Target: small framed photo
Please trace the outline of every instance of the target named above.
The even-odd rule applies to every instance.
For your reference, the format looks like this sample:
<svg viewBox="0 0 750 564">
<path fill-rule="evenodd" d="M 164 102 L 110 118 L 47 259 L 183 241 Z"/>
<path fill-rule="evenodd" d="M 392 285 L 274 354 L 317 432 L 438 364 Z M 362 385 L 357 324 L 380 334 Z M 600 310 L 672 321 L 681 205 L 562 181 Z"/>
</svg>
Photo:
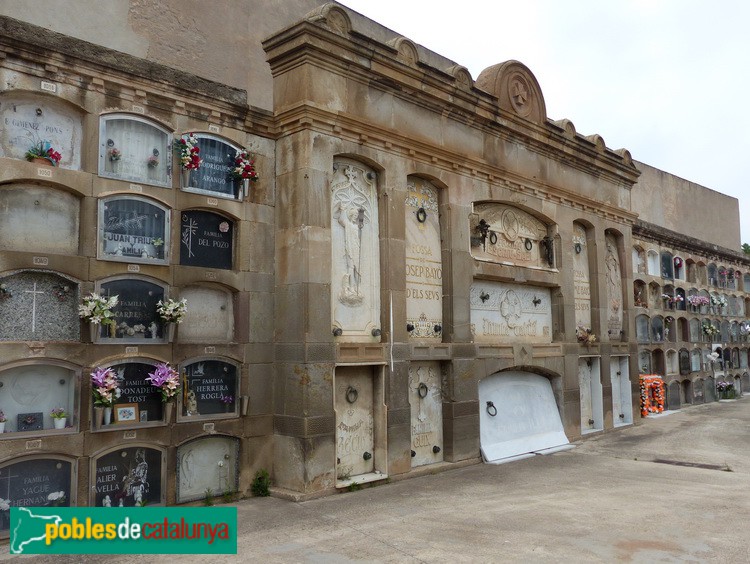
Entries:
<svg viewBox="0 0 750 564">
<path fill-rule="evenodd" d="M 116 423 L 120 423 L 139 422 L 139 413 L 138 404 L 134 403 L 129 404 L 119 404 L 114 407 L 114 415 Z"/>
<path fill-rule="evenodd" d="M 139 414 L 139 421 L 142 422 L 147 422 L 148 420 L 148 411 L 146 410 L 141 410 Z"/>
</svg>

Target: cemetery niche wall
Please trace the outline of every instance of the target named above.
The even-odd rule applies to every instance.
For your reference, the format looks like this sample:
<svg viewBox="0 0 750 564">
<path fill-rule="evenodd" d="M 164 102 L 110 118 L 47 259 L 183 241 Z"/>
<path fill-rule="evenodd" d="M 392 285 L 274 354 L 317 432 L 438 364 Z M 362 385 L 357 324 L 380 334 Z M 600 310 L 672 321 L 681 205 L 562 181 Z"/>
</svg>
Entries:
<svg viewBox="0 0 750 564">
<path fill-rule="evenodd" d="M 206 37 L 205 58 L 189 66 L 204 76 L 187 74 L 152 49 L 146 59 L 50 33 L 60 22 L 31 25 L 41 12 L 21 9 L 12 23 L 2 15 L 0 73 L 9 89 L 0 94 L 0 158 L 3 169 L 0 206 L 0 408 L 11 414 L 1 439 L 14 452 L 26 452 L 27 440 L 45 458 L 55 458 L 54 448 L 91 465 L 88 487 L 104 488 L 89 501 L 114 506 L 141 503 L 172 503 L 193 497 L 201 481 L 164 483 L 165 472 L 177 469 L 178 455 L 195 449 L 213 488 L 226 487 L 217 477 L 219 442 L 189 442 L 212 428 L 238 439 L 244 462 L 237 488 L 246 494 L 255 471 L 267 468 L 277 487 L 305 496 L 360 481 L 377 480 L 441 461 L 447 465 L 479 460 L 487 407 L 481 382 L 493 375 L 514 372 L 551 376 L 552 399 L 539 418 L 559 414 L 564 436 L 577 440 L 593 418 L 597 432 L 629 423 L 627 406 L 639 371 L 661 373 L 665 381 L 704 386 L 704 399 L 716 398 L 716 379 L 735 382 L 736 363 L 747 365 L 748 336 L 741 333 L 750 293 L 750 260 L 721 245 L 739 237 L 735 201 L 657 171 L 657 184 L 639 184 L 648 166 L 633 161 L 627 150 L 610 150 L 598 135 L 579 133 L 569 120 L 549 120 L 541 90 L 530 69 L 512 61 L 489 67 L 475 79 L 465 68 L 339 5 L 319 6 L 305 3 L 282 11 L 270 3 L 254 6 L 268 28 L 267 38 L 245 37 L 254 46 L 247 57 L 226 58 L 223 72 L 251 85 L 247 91 L 206 79 L 220 33 L 210 33 L 209 4 L 196 8 L 196 31 Z M 123 375 L 125 392 L 117 419 L 103 428 L 89 423 L 90 397 L 87 372 L 105 362 Z M 90 291 L 119 296 L 114 328 L 96 331 L 91 343 L 82 341 L 75 307 Z M 145 377 L 158 359 L 179 367 L 181 378 L 189 379 L 174 422 Z M 50 404 L 5 399 L 22 364 L 56 367 L 42 381 Z M 262 179 L 244 199 L 226 173 L 233 153 L 251 146 Z M 169 297 L 187 297 L 188 311 L 175 340 L 156 312 L 156 301 Z M 203 165 L 185 176 L 175 161 L 173 139 L 194 131 Z M 30 141 L 48 142 L 62 153 L 61 168 L 22 161 Z M 118 451 L 126 466 L 148 468 L 150 489 L 124 484 L 131 471 L 106 458 Z M 53 431 L 48 413 L 55 403 L 71 411 L 66 430 Z M 661 297 L 665 294 L 708 299 L 687 311 Z M 522 428 L 538 405 L 506 406 L 524 412 L 507 429 Z M 597 343 L 581 344 L 575 339 L 578 324 L 597 331 Z M 721 209 L 721 230 L 697 216 L 704 209 Z M 700 360 L 719 346 L 723 357 L 712 366 Z M 688 367 L 674 351 L 697 349 Z M 176 45 L 171 26 L 164 25 L 163 41 Z M 320 88 L 287 88 L 312 78 Z M 34 422 L 18 431 L 18 414 Z M 415 75 L 427 88 L 414 91 Z"/>
</svg>

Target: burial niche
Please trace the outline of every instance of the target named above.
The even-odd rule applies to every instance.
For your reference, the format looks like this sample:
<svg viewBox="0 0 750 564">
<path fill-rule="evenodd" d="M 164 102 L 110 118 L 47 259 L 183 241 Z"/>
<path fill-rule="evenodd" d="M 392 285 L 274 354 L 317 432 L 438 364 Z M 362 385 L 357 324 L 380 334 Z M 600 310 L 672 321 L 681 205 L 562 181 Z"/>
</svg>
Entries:
<svg viewBox="0 0 750 564">
<path fill-rule="evenodd" d="M 6 503 L 9 507 L 70 507 L 73 493 L 73 481 L 74 471 L 72 462 L 63 458 L 33 456 L 12 460 L 0 466 L 0 538 L 8 535 L 10 524 L 10 511 L 1 509 Z"/>
<path fill-rule="evenodd" d="M 164 469 L 164 453 L 159 449 L 143 445 L 135 445 L 130 447 L 113 450 L 94 459 L 93 464 L 92 504 L 97 507 L 130 507 L 160 505 L 164 503 L 163 479 Z"/>
<path fill-rule="evenodd" d="M 147 380 L 149 373 L 154 371 L 155 365 L 134 361 L 112 365 L 120 383 L 121 395 L 114 407 L 115 412 L 125 406 L 129 408 L 132 415 L 127 421 L 122 421 L 118 423 L 135 424 L 142 424 L 152 422 L 162 422 L 164 418 L 164 406 L 160 391 Z M 109 431 L 117 427 L 115 425 L 106 427 Z"/>
<path fill-rule="evenodd" d="M 338 158 L 334 163 L 334 172 L 331 186 L 332 218 L 331 227 L 332 231 L 331 284 L 334 333 L 344 337 L 371 341 L 375 336 L 379 341 L 380 329 L 380 276 L 378 211 L 376 175 L 373 170 L 355 161 Z"/>
<path fill-rule="evenodd" d="M 408 380 L 411 415 L 411 462 L 412 467 L 435 463 L 443 461 L 442 403 L 440 362 L 431 362 L 410 363 Z"/>
<path fill-rule="evenodd" d="M 232 270 L 233 244 L 234 222 L 220 215 L 207 211 L 190 210 L 182 212 L 180 230 L 181 237 L 180 246 L 180 264 L 188 266 L 196 266 L 205 268 L 226 269 Z"/>
<path fill-rule="evenodd" d="M 475 341 L 483 343 L 515 343 L 519 342 L 536 343 L 551 343 L 551 326 L 552 322 L 550 289 L 534 286 L 475 280 L 470 290 L 471 328 Z"/>
<path fill-rule="evenodd" d="M 128 114 L 109 114 L 100 117 L 99 175 L 129 181 L 168 187 L 171 182 L 171 170 L 172 166 L 171 151 L 172 136 L 170 132 L 147 119 Z"/>
<path fill-rule="evenodd" d="M 80 341 L 80 321 L 78 317 L 79 287 L 78 283 L 53 273 L 41 271 L 24 271 L 0 279 L 0 341 Z"/>
<path fill-rule="evenodd" d="M 67 414 L 67 425 L 74 428 L 77 423 L 76 400 L 76 381 L 75 372 L 67 367 L 49 364 L 33 363 L 9 368 L 0 372 L 0 408 L 4 413 L 7 420 L 4 425 L 4 432 L 0 437 L 11 438 L 10 434 L 17 432 L 36 432 L 54 429 L 54 421 L 50 414 L 53 409 L 62 408 Z"/>
<path fill-rule="evenodd" d="M 0 250 L 76 255 L 79 251 L 80 200 L 75 196 L 66 192 L 32 184 L 15 184 L 3 185 L 0 191 Z"/>
<path fill-rule="evenodd" d="M 14 92 L 0 96 L 0 124 L 0 157 L 24 159 L 27 151 L 41 143 L 46 144 L 62 155 L 58 166 L 68 169 L 80 169 L 82 134 L 82 112 L 54 98 Z"/>
<path fill-rule="evenodd" d="M 494 203 L 474 204 L 474 212 L 470 217 L 471 252 L 474 257 L 481 260 L 528 267 L 543 267 L 550 268 L 554 266 L 554 256 L 552 240 L 547 234 L 546 225 L 528 213 L 516 207 Z"/>
<path fill-rule="evenodd" d="M 118 304 L 113 308 L 114 318 L 114 325 L 99 325 L 97 338 L 99 342 L 115 341 L 134 342 L 145 344 L 167 342 L 166 325 L 159 315 L 157 309 L 157 302 L 165 300 L 165 289 L 160 285 L 141 279 L 124 278 L 112 280 L 101 283 L 101 292 L 104 297 L 118 296 Z"/>
<path fill-rule="evenodd" d="M 238 370 L 235 365 L 219 360 L 202 360 L 186 364 L 181 371 L 182 386 L 180 399 L 181 409 L 181 417 L 190 418 L 204 417 L 219 418 L 237 415 L 239 404 L 238 391 Z"/>
<path fill-rule="evenodd" d="M 406 222 L 406 314 L 407 330 L 411 338 L 419 340 L 442 340 L 442 258 L 440 240 L 440 226 L 438 208 L 438 191 L 431 183 L 416 177 L 409 177 L 407 184 L 407 195 L 405 208 Z"/>
<path fill-rule="evenodd" d="M 211 437 L 193 440 L 178 447 L 177 452 L 177 489 L 176 502 L 181 503 L 203 499 L 209 491 L 216 495 L 234 494 L 239 489 L 239 439 L 228 437 Z"/>
<path fill-rule="evenodd" d="M 576 326 L 591 330 L 591 297 L 590 276 L 589 257 L 586 228 L 582 225 L 578 223 L 574 223 L 573 228 L 573 258 L 574 280 L 574 302 Z"/>
<path fill-rule="evenodd" d="M 116 197 L 100 200 L 99 207 L 100 259 L 144 263 L 166 264 L 170 261 L 168 255 L 169 243 L 169 214 L 166 208 L 143 198 L 129 197 Z"/>
<path fill-rule="evenodd" d="M 226 343 L 232 341 L 234 333 L 234 311 L 233 294 L 223 289 L 205 286 L 191 286 L 182 289 L 180 295 L 188 302 L 187 312 L 182 323 L 179 325 L 178 342 L 193 343 L 199 342 L 208 343 Z"/>
<path fill-rule="evenodd" d="M 521 371 L 510 371 L 492 374 L 479 382 L 479 400 L 480 442 L 482 458 L 488 463 L 498 463 L 533 455 L 533 453 L 552 452 L 568 448 L 569 442 L 565 434 L 550 379 L 540 375 Z"/>
<path fill-rule="evenodd" d="M 209 195 L 217 197 L 235 199 L 235 184 L 228 174 L 234 162 L 235 155 L 240 148 L 217 137 L 205 134 L 196 134 L 200 156 L 203 162 L 199 168 L 190 172 L 189 179 L 189 185 L 181 187 L 183 191 Z"/>
<path fill-rule="evenodd" d="M 610 341 L 620 341 L 623 335 L 623 306 L 622 276 L 620 264 L 618 241 L 616 237 L 611 233 L 607 233 L 605 237 L 606 246 L 605 265 L 607 307 L 608 333 Z"/>
</svg>

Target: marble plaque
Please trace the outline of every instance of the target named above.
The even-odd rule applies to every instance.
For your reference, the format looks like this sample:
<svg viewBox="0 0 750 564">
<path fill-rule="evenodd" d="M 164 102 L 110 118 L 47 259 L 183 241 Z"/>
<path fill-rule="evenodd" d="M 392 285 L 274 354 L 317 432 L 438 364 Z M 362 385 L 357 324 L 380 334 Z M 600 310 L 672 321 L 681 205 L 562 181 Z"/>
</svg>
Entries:
<svg viewBox="0 0 750 564">
<path fill-rule="evenodd" d="M 0 96 L 0 156 L 20 159 L 24 159 L 27 151 L 40 142 L 48 141 L 52 148 L 61 154 L 60 168 L 80 169 L 82 134 L 82 115 L 72 108 L 52 98 L 18 94 Z"/>
<path fill-rule="evenodd" d="M 224 414 L 233 415 L 237 412 L 238 403 L 237 388 L 237 369 L 234 365 L 216 360 L 206 360 L 186 365 L 182 371 L 182 395 L 181 400 L 183 416 L 216 415 Z"/>
<path fill-rule="evenodd" d="M 334 405 L 336 414 L 336 435 L 337 479 L 341 480 L 374 471 L 374 440 L 373 385 L 372 368 L 367 366 L 355 367 L 337 368 L 335 375 Z"/>
<path fill-rule="evenodd" d="M 79 246 L 80 200 L 75 196 L 66 192 L 28 184 L 8 184 L 0 192 L 0 250 L 77 255 Z"/>
<path fill-rule="evenodd" d="M 98 507 L 129 507 L 145 505 L 157 505 L 162 503 L 162 454 L 160 450 L 143 446 L 134 446 L 127 448 L 115 450 L 96 459 L 95 463 L 92 489 L 94 493 L 94 505 Z"/>
<path fill-rule="evenodd" d="M 10 507 L 70 507 L 71 491 L 72 465 L 70 461 L 48 458 L 34 458 L 10 463 L 0 467 L 0 503 L 7 502 Z M 10 524 L 10 512 L 0 510 L 0 531 L 8 531 Z"/>
<path fill-rule="evenodd" d="M 190 266 L 221 269 L 232 269 L 233 244 L 232 246 L 234 222 L 220 215 L 211 212 L 191 210 L 182 212 L 181 221 L 180 264 Z"/>
<path fill-rule="evenodd" d="M 138 404 L 139 422 L 161 421 L 163 417 L 163 405 L 160 391 L 147 380 L 148 374 L 156 369 L 154 365 L 139 363 L 123 363 L 112 366 L 120 380 L 121 396 L 115 406 L 125 404 Z"/>
<path fill-rule="evenodd" d="M 485 462 L 496 462 L 513 457 L 522 457 L 532 452 L 563 448 L 569 442 L 565 434 L 550 380 L 541 375 L 524 372 L 511 371 L 493 374 L 478 383 L 480 436 L 481 452 Z"/>
<path fill-rule="evenodd" d="M 113 310 L 115 327 L 100 326 L 100 340 L 121 340 L 127 342 L 139 342 L 143 344 L 166 341 L 165 333 L 166 325 L 161 319 L 157 311 L 157 302 L 165 298 L 164 288 L 160 286 L 144 280 L 134 279 L 120 279 L 101 283 L 101 293 L 107 297 L 118 295 L 118 303 Z"/>
<path fill-rule="evenodd" d="M 585 228 L 579 224 L 574 224 L 573 229 L 573 252 L 574 284 L 574 298 L 575 318 L 576 324 L 591 329 L 591 301 L 589 256 L 586 232 Z"/>
<path fill-rule="evenodd" d="M 145 119 L 123 114 L 102 115 L 100 126 L 100 141 L 99 174 L 132 182 L 168 186 L 171 181 L 171 134 Z M 120 158 L 114 159 L 116 153 Z"/>
<path fill-rule="evenodd" d="M 406 185 L 408 190 L 405 209 L 406 215 L 406 316 L 410 336 L 417 340 L 442 340 L 442 261 L 440 239 L 440 227 L 438 209 L 438 191 L 432 184 L 419 178 L 411 177 Z"/>
<path fill-rule="evenodd" d="M 212 136 L 196 135 L 203 163 L 199 169 L 192 172 L 190 176 L 190 187 L 184 187 L 183 190 L 198 193 L 234 199 L 235 193 L 233 180 L 229 176 L 230 167 L 234 162 L 234 157 L 237 151 L 236 147 Z"/>
<path fill-rule="evenodd" d="M 188 304 L 186 316 L 179 326 L 178 337 L 179 342 L 215 342 L 224 343 L 232 341 L 234 333 L 234 308 L 232 294 L 221 289 L 198 286 L 193 286 L 182 289 L 180 296 L 186 299 Z"/>
<path fill-rule="evenodd" d="M 52 273 L 37 271 L 25 271 L 0 279 L 0 284 L 5 285 L 5 292 L 0 293 L 0 341 L 80 341 L 80 320 L 78 316 L 79 288 L 77 283 Z"/>
<path fill-rule="evenodd" d="M 608 331 L 609 339 L 615 341 L 621 340 L 622 336 L 623 322 L 623 298 L 622 277 L 618 249 L 617 240 L 613 235 L 607 234 L 605 238 L 606 245 L 605 267 L 608 322 Z"/>
<path fill-rule="evenodd" d="M 442 396 L 440 362 L 431 362 L 412 363 L 409 368 L 409 397 L 411 412 L 412 467 L 435 463 L 443 461 Z"/>
<path fill-rule="evenodd" d="M 516 343 L 520 342 L 537 343 L 550 343 L 552 335 L 551 297 L 549 288 L 475 280 L 470 290 L 471 326 L 475 342 L 492 343 Z"/>
<path fill-rule="evenodd" d="M 376 176 L 372 170 L 355 161 L 339 159 L 334 164 L 334 172 L 331 186 L 332 218 L 331 224 L 332 236 L 331 281 L 333 326 L 342 330 L 343 339 L 373 341 L 373 329 L 380 330 L 380 277 L 378 211 Z"/>
<path fill-rule="evenodd" d="M 125 198 L 112 198 L 100 201 L 100 214 L 99 212 L 101 257 L 102 259 L 132 262 L 160 263 L 167 262 L 165 249 L 169 247 L 168 226 L 169 221 L 167 209 L 140 198 L 129 197 Z"/>
<path fill-rule="evenodd" d="M 518 208 L 501 204 L 485 203 L 475 205 L 470 224 L 470 235 L 472 240 L 471 251 L 474 257 L 481 260 L 530 267 L 551 267 L 546 259 L 547 251 L 542 242 L 547 234 L 547 226 L 528 213 Z"/>
<path fill-rule="evenodd" d="M 239 471 L 239 440 L 231 437 L 212 437 L 191 441 L 177 448 L 177 503 L 205 499 L 208 490 L 215 496 L 238 491 Z"/>
</svg>

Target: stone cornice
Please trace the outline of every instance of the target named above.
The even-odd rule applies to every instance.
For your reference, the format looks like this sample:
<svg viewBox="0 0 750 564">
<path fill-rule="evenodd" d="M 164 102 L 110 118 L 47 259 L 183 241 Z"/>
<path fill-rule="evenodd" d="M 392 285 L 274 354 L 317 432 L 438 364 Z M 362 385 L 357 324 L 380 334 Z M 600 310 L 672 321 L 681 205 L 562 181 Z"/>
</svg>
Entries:
<svg viewBox="0 0 750 564">
<path fill-rule="evenodd" d="M 263 42 L 274 77 L 293 68 L 309 64 L 384 91 L 422 109 L 426 109 L 442 119 L 448 118 L 502 139 L 522 144 L 531 151 L 595 177 L 605 179 L 625 189 L 630 188 L 640 175 L 627 154 L 606 149 L 598 136 L 587 138 L 576 133 L 573 127 L 565 127 L 548 120 L 541 126 L 499 109 L 496 97 L 469 84 L 462 83 L 442 69 L 436 69 L 424 63 L 410 64 L 402 61 L 393 47 L 352 31 L 346 36 L 334 32 L 317 22 L 304 21 L 282 31 Z M 286 108 L 276 108 L 283 113 Z"/>
<path fill-rule="evenodd" d="M 377 150 L 399 155 L 434 168 L 436 176 L 440 170 L 475 178 L 492 186 L 507 188 L 520 195 L 540 198 L 562 206 L 599 216 L 607 221 L 631 226 L 636 220 L 637 214 L 605 203 L 587 198 L 577 193 L 544 183 L 489 164 L 485 161 L 443 149 L 427 142 L 400 135 L 390 129 L 379 127 L 347 114 L 337 114 L 315 106 L 302 103 L 277 116 L 277 135 L 281 136 L 310 131 L 338 138 Z"/>
</svg>

